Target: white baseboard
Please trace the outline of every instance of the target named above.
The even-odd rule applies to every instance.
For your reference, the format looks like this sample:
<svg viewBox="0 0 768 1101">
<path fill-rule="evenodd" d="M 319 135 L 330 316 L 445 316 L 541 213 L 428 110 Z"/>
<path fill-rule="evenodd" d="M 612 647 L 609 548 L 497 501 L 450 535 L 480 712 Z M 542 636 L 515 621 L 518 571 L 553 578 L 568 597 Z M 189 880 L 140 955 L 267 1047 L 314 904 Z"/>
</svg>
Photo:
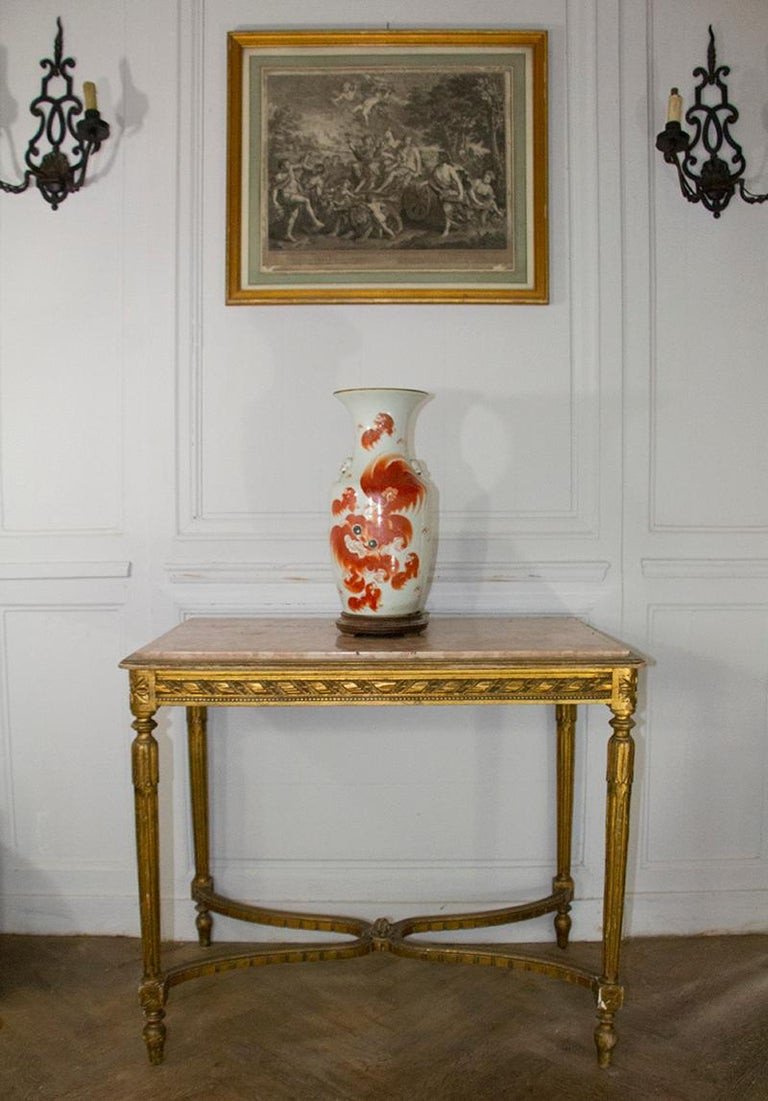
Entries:
<svg viewBox="0 0 768 1101">
<path fill-rule="evenodd" d="M 768 933 L 768 890 L 689 893 L 638 894 L 627 897 L 624 930 L 627 937 Z M 50 894 L 5 895 L 0 901 L 0 930 L 4 933 L 52 935 L 139 935 L 138 904 L 134 896 L 94 896 L 66 897 Z M 273 900 L 267 904 L 280 908 L 325 913 L 349 914 L 371 919 L 385 916 L 393 921 L 414 914 L 435 913 L 446 914 L 474 908 L 488 909 L 508 904 L 509 900 L 483 900 L 482 904 L 460 906 L 436 901 L 411 903 L 331 901 L 327 903 Z M 552 916 L 548 915 L 532 921 L 504 927 L 447 934 L 448 939 L 493 942 L 546 942 L 552 939 Z M 163 899 L 163 938 L 175 940 L 195 940 L 194 906 L 186 895 Z M 314 939 L 309 934 L 268 927 L 256 928 L 216 915 L 215 924 L 217 939 L 231 941 Z M 595 941 L 601 938 L 602 900 L 593 898 L 573 902 L 573 941 Z"/>
</svg>

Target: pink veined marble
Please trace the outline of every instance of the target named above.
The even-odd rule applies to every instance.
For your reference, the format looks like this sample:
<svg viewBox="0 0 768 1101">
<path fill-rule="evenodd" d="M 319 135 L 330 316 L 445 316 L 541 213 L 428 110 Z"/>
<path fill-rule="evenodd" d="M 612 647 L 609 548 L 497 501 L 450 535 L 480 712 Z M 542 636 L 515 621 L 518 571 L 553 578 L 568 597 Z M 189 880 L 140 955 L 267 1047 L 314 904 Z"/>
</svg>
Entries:
<svg viewBox="0 0 768 1101">
<path fill-rule="evenodd" d="M 125 659 L 122 665 L 129 668 L 155 667 L 165 664 L 198 668 L 208 663 L 257 663 L 318 661 L 367 664 L 382 661 L 432 662 L 437 661 L 482 663 L 499 661 L 519 663 L 586 664 L 624 664 L 639 660 L 625 644 L 572 617 L 438 617 L 433 617 L 426 635 L 406 638 L 352 638 L 340 636 L 326 617 L 279 618 L 205 617 L 188 619 Z"/>
</svg>

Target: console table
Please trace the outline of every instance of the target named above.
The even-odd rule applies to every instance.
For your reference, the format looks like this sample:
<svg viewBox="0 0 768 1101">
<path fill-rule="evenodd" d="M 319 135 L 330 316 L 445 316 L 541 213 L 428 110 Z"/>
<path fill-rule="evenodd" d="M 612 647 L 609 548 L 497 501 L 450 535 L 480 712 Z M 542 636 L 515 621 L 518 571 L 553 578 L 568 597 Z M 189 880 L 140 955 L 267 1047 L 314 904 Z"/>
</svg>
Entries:
<svg viewBox="0 0 768 1101">
<path fill-rule="evenodd" d="M 608 1067 L 616 1041 L 615 1016 L 624 999 L 619 973 L 634 745 L 631 734 L 641 658 L 617 641 L 570 617 L 434 617 L 424 635 L 401 638 L 358 638 L 339 635 L 330 621 L 311 618 L 229 618 L 192 618 L 126 658 L 120 666 L 129 670 L 134 736 L 132 751 L 143 968 L 139 994 L 145 1020 L 143 1033 L 151 1063 L 163 1061 L 165 1006 L 169 989 L 186 980 L 216 972 L 271 963 L 342 959 L 379 951 L 430 961 L 487 965 L 543 973 L 590 989 L 597 1005 L 596 1046 L 599 1066 Z M 208 707 L 524 704 L 555 704 L 556 719 L 557 827 L 556 869 L 550 894 L 529 903 L 457 915 L 420 915 L 396 921 L 285 911 L 240 902 L 215 892 L 210 863 L 206 721 Z M 472 945 L 408 939 L 414 934 L 505 925 L 553 912 L 557 945 L 567 949 L 574 884 L 570 876 L 576 711 L 578 704 L 605 703 L 612 713 L 608 743 L 602 950 L 601 972 L 593 973 L 568 962 L 531 955 L 505 944 Z M 154 713 L 166 705 L 186 708 L 195 865 L 192 888 L 201 954 L 198 961 L 164 969 L 161 964 L 158 796 L 159 769 Z M 267 944 L 217 957 L 211 953 L 212 912 L 263 925 L 348 935 L 346 940 L 283 945 Z"/>
</svg>

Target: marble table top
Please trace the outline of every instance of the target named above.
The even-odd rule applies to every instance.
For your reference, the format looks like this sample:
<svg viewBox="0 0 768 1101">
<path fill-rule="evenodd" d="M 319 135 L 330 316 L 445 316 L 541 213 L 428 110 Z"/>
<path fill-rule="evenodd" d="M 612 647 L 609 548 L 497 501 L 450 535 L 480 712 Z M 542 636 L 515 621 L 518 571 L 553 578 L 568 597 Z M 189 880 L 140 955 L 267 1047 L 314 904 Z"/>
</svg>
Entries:
<svg viewBox="0 0 768 1101">
<path fill-rule="evenodd" d="M 192 617 L 125 658 L 120 667 L 131 669 L 214 664 L 246 665 L 250 663 L 384 661 L 489 661 L 579 664 L 642 665 L 644 660 L 621 642 L 598 631 L 574 617 L 433 616 L 423 634 L 396 638 L 355 637 L 339 634 L 331 617 L 260 618 L 242 617 Z"/>
</svg>

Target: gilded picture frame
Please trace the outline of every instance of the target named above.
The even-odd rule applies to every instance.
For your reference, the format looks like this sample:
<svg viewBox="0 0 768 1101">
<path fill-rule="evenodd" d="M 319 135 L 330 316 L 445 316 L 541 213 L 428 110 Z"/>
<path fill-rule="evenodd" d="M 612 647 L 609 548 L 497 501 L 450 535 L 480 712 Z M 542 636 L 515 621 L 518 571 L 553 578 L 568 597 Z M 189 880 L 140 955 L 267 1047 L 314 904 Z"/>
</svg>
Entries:
<svg viewBox="0 0 768 1101">
<path fill-rule="evenodd" d="M 320 303 L 453 303 L 544 304 L 548 299 L 547 139 L 547 34 L 544 30 L 424 31 L 235 31 L 228 36 L 227 303 L 237 305 Z"/>
</svg>

